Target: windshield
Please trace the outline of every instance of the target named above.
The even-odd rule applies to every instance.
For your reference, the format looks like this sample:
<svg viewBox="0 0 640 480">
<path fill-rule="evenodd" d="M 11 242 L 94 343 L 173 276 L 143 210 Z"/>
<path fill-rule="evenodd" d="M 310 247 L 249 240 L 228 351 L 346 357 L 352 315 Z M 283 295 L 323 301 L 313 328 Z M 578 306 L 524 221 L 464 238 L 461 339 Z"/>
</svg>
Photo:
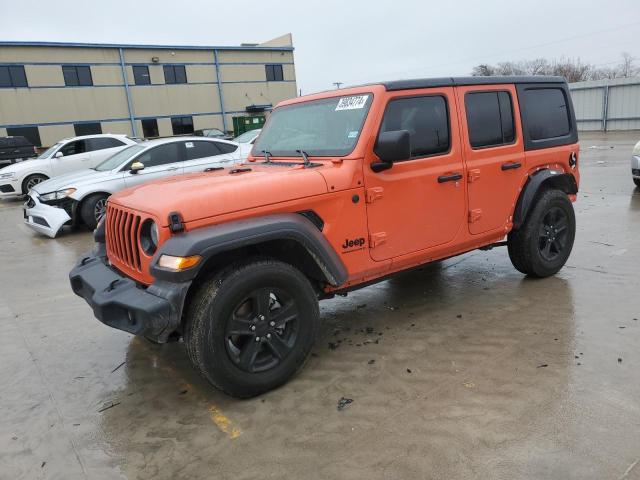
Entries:
<svg viewBox="0 0 640 480">
<path fill-rule="evenodd" d="M 259 134 L 261 130 L 259 129 L 255 129 L 257 130 L 251 130 L 244 133 L 234 138 L 233 141 L 237 142 L 238 143 L 249 143 L 255 139 Z"/>
<path fill-rule="evenodd" d="M 56 144 L 52 146 L 49 148 L 38 157 L 40 159 L 45 159 L 50 157 L 53 153 L 55 151 L 63 144 L 61 143 L 56 143 Z"/>
<path fill-rule="evenodd" d="M 133 145 L 120 151 L 107 159 L 98 165 L 95 169 L 97 171 L 109 171 L 119 167 L 122 163 L 126 161 L 146 148 L 146 146 L 142 145 Z"/>
<path fill-rule="evenodd" d="M 295 150 L 303 150 L 310 156 L 343 156 L 351 153 L 358 139 L 371 103 L 372 94 L 364 94 L 316 100 L 278 108 L 273 112 L 254 145 L 253 152 L 258 155 L 263 155 L 264 150 L 275 156 L 300 156 Z"/>
</svg>

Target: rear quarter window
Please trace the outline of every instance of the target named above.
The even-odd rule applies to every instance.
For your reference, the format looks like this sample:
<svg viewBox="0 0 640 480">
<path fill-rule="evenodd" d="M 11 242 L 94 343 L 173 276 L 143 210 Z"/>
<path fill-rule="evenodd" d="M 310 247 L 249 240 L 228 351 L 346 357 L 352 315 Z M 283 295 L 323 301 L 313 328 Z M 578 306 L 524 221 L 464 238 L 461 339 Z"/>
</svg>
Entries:
<svg viewBox="0 0 640 480">
<path fill-rule="evenodd" d="M 532 140 L 536 140 L 551 139 L 568 135 L 571 130 L 571 125 L 567 100 L 562 89 L 556 88 L 541 88 L 537 89 L 526 90 L 524 97 L 524 106 L 528 119 L 527 124 L 527 128 L 529 135 Z"/>
</svg>

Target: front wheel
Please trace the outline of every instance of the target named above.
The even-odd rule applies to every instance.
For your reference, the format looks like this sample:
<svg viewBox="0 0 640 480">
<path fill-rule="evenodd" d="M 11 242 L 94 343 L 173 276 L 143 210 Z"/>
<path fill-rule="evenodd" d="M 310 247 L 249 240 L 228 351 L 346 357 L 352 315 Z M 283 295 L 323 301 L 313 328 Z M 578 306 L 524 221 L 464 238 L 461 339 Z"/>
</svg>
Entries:
<svg viewBox="0 0 640 480">
<path fill-rule="evenodd" d="M 26 195 L 34 187 L 40 183 L 45 182 L 43 181 L 49 180 L 47 176 L 40 174 L 34 174 L 29 176 L 23 181 L 22 188 L 22 193 Z"/>
<path fill-rule="evenodd" d="M 523 225 L 519 229 L 509 233 L 507 245 L 510 258 L 515 268 L 521 272 L 531 276 L 543 278 L 557 273 L 565 264 L 571 252 L 575 237 L 576 222 L 572 204 L 565 193 L 557 190 L 547 190 L 540 195 Z"/>
<path fill-rule="evenodd" d="M 233 396 L 243 398 L 255 396 L 280 386 L 295 374 L 309 355 L 319 330 L 319 313 L 317 297 L 309 281 L 300 271 L 288 264 L 276 260 L 266 259 L 232 265 L 204 283 L 195 294 L 187 308 L 184 341 L 190 358 L 195 367 L 216 387 Z"/>
<path fill-rule="evenodd" d="M 634 178 L 633 181 L 636 186 L 640 188 L 640 179 L 636 178 Z"/>
<path fill-rule="evenodd" d="M 96 228 L 101 217 L 105 214 L 108 195 L 104 194 L 95 194 L 83 201 L 80 210 L 80 215 L 83 222 L 86 225 L 92 230 Z"/>
</svg>

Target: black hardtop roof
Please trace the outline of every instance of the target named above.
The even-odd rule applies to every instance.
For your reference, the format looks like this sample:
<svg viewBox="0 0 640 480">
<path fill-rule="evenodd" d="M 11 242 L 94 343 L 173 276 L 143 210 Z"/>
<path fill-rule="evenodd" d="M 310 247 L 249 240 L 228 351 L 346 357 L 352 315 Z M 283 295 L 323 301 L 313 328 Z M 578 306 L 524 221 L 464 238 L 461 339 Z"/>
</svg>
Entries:
<svg viewBox="0 0 640 480">
<path fill-rule="evenodd" d="M 379 82 L 388 91 L 425 88 L 433 87 L 477 85 L 535 83 L 566 83 L 566 78 L 559 76 L 470 76 L 468 77 L 449 77 L 401 80 L 383 82 Z"/>
</svg>

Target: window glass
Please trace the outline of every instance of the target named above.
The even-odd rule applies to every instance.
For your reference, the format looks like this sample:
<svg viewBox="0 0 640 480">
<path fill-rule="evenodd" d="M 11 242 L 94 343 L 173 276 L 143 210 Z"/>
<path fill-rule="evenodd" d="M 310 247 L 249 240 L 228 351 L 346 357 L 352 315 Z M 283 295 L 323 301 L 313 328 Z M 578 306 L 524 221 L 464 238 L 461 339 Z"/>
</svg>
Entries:
<svg viewBox="0 0 640 480">
<path fill-rule="evenodd" d="M 237 150 L 238 146 L 231 144 L 220 142 L 215 142 L 218 148 L 222 154 L 226 154 L 234 152 Z"/>
<path fill-rule="evenodd" d="M 86 140 L 79 140 L 68 143 L 60 149 L 64 156 L 74 155 L 84 153 L 87 151 L 86 144 Z"/>
<path fill-rule="evenodd" d="M 183 117 L 172 117 L 171 119 L 173 134 L 178 135 L 192 134 L 194 132 L 193 125 L 193 121 L 191 116 L 187 116 Z"/>
<path fill-rule="evenodd" d="M 102 134 L 101 124 L 98 122 L 93 122 L 95 123 L 90 123 L 74 124 L 75 135 L 78 136 Z"/>
<path fill-rule="evenodd" d="M 95 170 L 100 171 L 109 171 L 119 167 L 122 163 L 136 155 L 141 151 L 147 148 L 143 145 L 133 145 L 119 151 L 95 167 Z"/>
<path fill-rule="evenodd" d="M 7 127 L 7 136 L 20 136 L 26 138 L 32 145 L 41 146 L 41 141 L 39 133 L 38 127 Z"/>
<path fill-rule="evenodd" d="M 563 91 L 558 88 L 542 88 L 538 89 L 529 89 L 524 91 L 524 110 L 526 113 L 526 125 L 529 135 L 532 140 L 537 140 L 548 139 L 565 136 L 569 134 L 571 130 L 567 101 Z"/>
<path fill-rule="evenodd" d="M 193 160 L 206 157 L 216 156 L 222 153 L 215 142 L 197 141 L 191 141 L 185 142 L 186 154 L 186 160 Z"/>
<path fill-rule="evenodd" d="M 143 136 L 146 138 L 154 138 L 159 136 L 158 124 L 156 119 L 145 119 L 141 120 L 143 131 Z"/>
<path fill-rule="evenodd" d="M 124 143 L 114 138 L 108 137 L 104 137 L 100 138 L 96 138 L 88 139 L 89 148 L 91 152 L 92 151 L 120 147 L 124 145 Z"/>
<path fill-rule="evenodd" d="M 20 65 L 13 65 L 11 66 L 0 66 L 0 87 L 11 87 L 15 88 L 22 87 L 27 87 L 28 85 L 24 68 L 24 66 Z"/>
<path fill-rule="evenodd" d="M 447 152 L 450 144 L 448 111 L 445 97 L 438 95 L 431 96 L 404 98 L 393 100 L 387 105 L 381 127 L 381 132 L 401 130 L 409 131 L 411 138 L 411 158 L 422 157 Z"/>
<path fill-rule="evenodd" d="M 465 105 L 467 120 L 470 143 L 473 148 L 480 148 L 490 146 L 496 146 L 511 143 L 515 139 L 514 130 L 513 111 L 509 92 L 484 91 L 486 92 L 470 92 L 465 95 Z"/>
<path fill-rule="evenodd" d="M 134 78 L 135 85 L 147 85 L 151 84 L 148 66 L 133 66 L 133 70 Z"/>
<path fill-rule="evenodd" d="M 158 166 L 178 162 L 182 160 L 181 151 L 181 147 L 183 146 L 183 142 L 175 142 L 162 145 L 153 148 L 139 156 L 136 161 L 142 162 L 145 166 L 145 168 Z"/>
<path fill-rule="evenodd" d="M 182 84 L 187 83 L 186 70 L 184 65 L 164 65 L 163 68 L 164 69 L 165 81 L 166 84 Z"/>
<path fill-rule="evenodd" d="M 283 66 L 278 64 L 276 65 L 265 65 L 266 81 L 283 81 Z"/>
<path fill-rule="evenodd" d="M 63 65 L 62 69 L 66 87 L 67 86 L 89 86 L 93 85 L 91 73 L 89 66 L 83 66 Z"/>
</svg>

